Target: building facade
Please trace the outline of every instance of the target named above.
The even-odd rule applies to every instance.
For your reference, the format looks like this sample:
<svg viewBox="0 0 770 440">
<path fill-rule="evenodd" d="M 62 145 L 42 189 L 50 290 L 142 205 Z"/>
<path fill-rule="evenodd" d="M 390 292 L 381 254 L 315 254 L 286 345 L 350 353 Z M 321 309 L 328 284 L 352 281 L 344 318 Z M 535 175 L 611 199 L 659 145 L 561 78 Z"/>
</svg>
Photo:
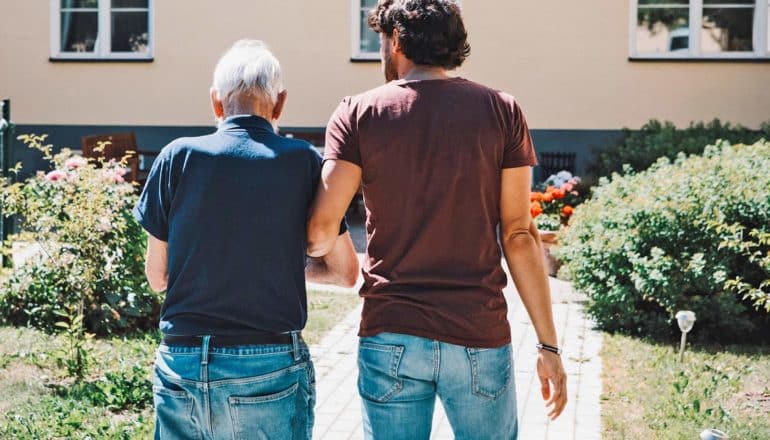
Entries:
<svg viewBox="0 0 770 440">
<path fill-rule="evenodd" d="M 384 82 L 377 54 L 378 39 L 363 25 L 365 13 L 376 0 L 0 0 L 0 95 L 11 97 L 17 133 L 48 133 L 54 145 L 78 147 L 82 135 L 133 130 L 142 149 L 157 150 L 174 137 L 212 132 L 213 122 L 208 100 L 212 71 L 219 56 L 238 38 L 264 39 L 282 63 L 289 97 L 281 130 L 319 142 L 327 119 L 342 97 L 372 88 Z M 668 119 L 679 125 L 716 118 L 754 128 L 770 118 L 770 44 L 768 0 L 586 0 L 578 2 L 546 2 L 538 0 L 462 0 L 472 54 L 457 74 L 516 95 L 526 113 L 539 152 L 577 152 L 576 172 L 584 171 L 593 150 L 616 142 L 622 127 L 637 128 L 651 118 Z M 33 158 L 19 146 L 16 157 L 32 162 Z"/>
</svg>

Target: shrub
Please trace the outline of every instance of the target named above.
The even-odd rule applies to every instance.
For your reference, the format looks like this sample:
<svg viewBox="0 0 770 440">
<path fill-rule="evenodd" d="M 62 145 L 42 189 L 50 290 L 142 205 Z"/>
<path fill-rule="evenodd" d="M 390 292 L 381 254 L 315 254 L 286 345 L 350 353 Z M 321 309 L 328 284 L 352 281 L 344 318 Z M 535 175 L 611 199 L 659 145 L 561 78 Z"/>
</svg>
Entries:
<svg viewBox="0 0 770 440">
<path fill-rule="evenodd" d="M 42 250 L 12 271 L 5 287 L 0 293 L 0 315 L 11 324 L 32 326 L 52 331 L 58 323 L 63 326 L 82 314 L 84 328 L 98 335 L 154 327 L 161 296 L 150 291 L 143 272 L 143 256 L 147 237 L 130 212 L 136 201 L 135 187 L 123 181 L 124 163 L 103 163 L 85 159 L 66 149 L 52 157 L 51 146 L 42 144 L 45 136 L 20 136 L 30 147 L 40 149 L 55 169 L 45 175 L 42 171 L 25 182 L 12 184 L 6 181 L 0 187 L 0 200 L 6 214 L 17 214 L 21 220 L 21 231 L 14 239 L 21 242 L 34 243 Z M 62 316 L 71 318 L 62 323 Z"/>
<path fill-rule="evenodd" d="M 565 274 L 592 299 L 587 309 L 602 329 L 640 335 L 665 336 L 673 332 L 672 316 L 679 308 L 696 311 L 698 321 L 694 331 L 696 337 L 720 341 L 743 340 L 770 334 L 770 238 L 770 142 L 731 146 L 725 142 L 717 146 L 707 147 L 703 156 L 679 156 L 674 164 L 664 157 L 647 171 L 623 176 L 615 174 L 610 181 L 604 177 L 594 191 L 592 199 L 577 208 L 568 229 L 562 236 L 558 254 L 565 263 Z"/>
<path fill-rule="evenodd" d="M 629 165 L 631 170 L 642 171 L 654 164 L 661 156 L 674 160 L 680 152 L 689 155 L 702 153 L 706 145 L 712 144 L 719 140 L 725 140 L 731 143 L 753 144 L 763 138 L 770 139 L 770 121 L 762 125 L 760 131 L 753 131 L 740 126 L 733 126 L 716 119 L 709 123 L 691 123 L 687 129 L 677 129 L 672 122 L 649 121 L 639 130 L 624 129 L 624 137 L 620 144 L 598 153 L 597 160 L 589 172 L 597 176 L 609 176 L 615 172 L 622 173 L 624 165 Z"/>
</svg>

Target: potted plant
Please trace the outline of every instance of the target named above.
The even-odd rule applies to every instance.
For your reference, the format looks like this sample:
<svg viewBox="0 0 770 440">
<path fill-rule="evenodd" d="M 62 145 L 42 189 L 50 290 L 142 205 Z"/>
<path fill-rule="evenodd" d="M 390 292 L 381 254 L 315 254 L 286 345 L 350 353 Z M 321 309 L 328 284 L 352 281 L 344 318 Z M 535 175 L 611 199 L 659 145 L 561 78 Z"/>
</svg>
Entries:
<svg viewBox="0 0 770 440">
<path fill-rule="evenodd" d="M 560 230 L 566 227 L 576 205 L 581 201 L 577 186 L 580 182 L 580 178 L 567 171 L 562 171 L 549 177 L 531 192 L 531 214 L 539 231 L 548 272 L 550 276 L 555 276 L 562 263 L 554 258 L 551 252 L 551 248 L 558 244 L 558 234 Z"/>
</svg>

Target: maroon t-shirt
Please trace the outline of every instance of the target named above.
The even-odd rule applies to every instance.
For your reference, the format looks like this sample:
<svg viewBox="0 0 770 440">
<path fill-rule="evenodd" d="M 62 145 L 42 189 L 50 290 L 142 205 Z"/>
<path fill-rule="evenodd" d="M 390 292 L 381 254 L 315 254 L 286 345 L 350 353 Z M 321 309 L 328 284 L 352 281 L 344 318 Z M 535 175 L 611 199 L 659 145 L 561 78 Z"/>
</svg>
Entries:
<svg viewBox="0 0 770 440">
<path fill-rule="evenodd" d="M 347 161 L 362 167 L 363 191 L 367 216 L 367 257 L 364 262 L 364 283 L 360 293 L 365 299 L 359 336 L 371 336 L 383 332 L 408 334 L 471 347 L 497 348 L 510 342 L 510 329 L 503 289 L 506 284 L 497 237 L 502 169 L 536 165 L 536 157 L 524 115 L 512 96 L 461 78 L 440 80 L 394 81 L 357 96 L 345 98 L 333 115 L 327 128 L 325 159 Z"/>
</svg>

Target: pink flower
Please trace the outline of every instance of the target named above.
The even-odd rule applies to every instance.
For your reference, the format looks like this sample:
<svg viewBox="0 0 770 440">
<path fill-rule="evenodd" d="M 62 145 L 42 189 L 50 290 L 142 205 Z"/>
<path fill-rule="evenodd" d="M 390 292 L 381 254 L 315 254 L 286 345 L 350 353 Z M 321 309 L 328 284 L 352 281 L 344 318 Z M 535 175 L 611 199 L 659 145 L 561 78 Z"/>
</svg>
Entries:
<svg viewBox="0 0 770 440">
<path fill-rule="evenodd" d="M 68 169 L 76 169 L 80 167 L 85 165 L 88 161 L 82 157 L 77 156 L 69 158 L 65 161 L 64 166 Z"/>
<path fill-rule="evenodd" d="M 563 185 L 562 185 L 561 189 L 565 191 L 566 192 L 571 192 L 574 188 L 574 184 L 568 182 Z"/>
<path fill-rule="evenodd" d="M 60 180 L 66 177 L 66 173 L 64 171 L 58 170 L 54 170 L 45 175 L 45 179 L 49 181 L 50 182 L 55 182 Z"/>
<path fill-rule="evenodd" d="M 125 181 L 123 177 L 126 171 L 118 168 L 105 168 L 102 172 L 102 176 L 107 180 L 114 183 L 122 183 Z"/>
</svg>

